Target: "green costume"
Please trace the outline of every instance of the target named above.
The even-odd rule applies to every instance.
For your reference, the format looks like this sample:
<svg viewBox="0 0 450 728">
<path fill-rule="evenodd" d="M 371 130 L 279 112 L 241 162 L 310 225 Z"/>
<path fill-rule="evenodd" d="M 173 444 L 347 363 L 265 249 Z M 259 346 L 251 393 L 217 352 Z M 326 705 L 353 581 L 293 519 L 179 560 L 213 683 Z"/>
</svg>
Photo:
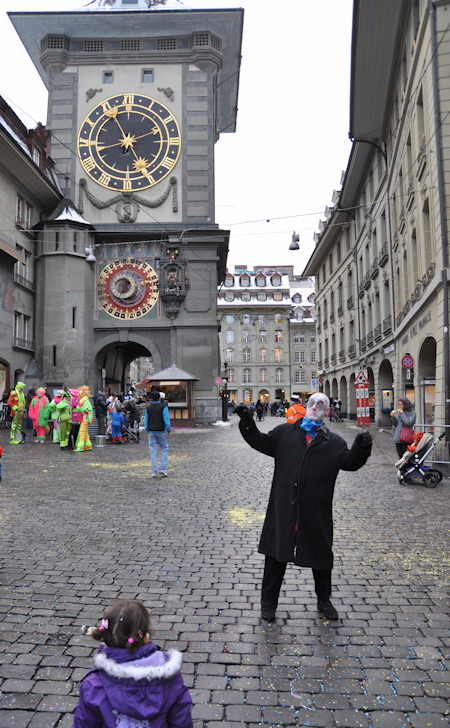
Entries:
<svg viewBox="0 0 450 728">
<path fill-rule="evenodd" d="M 60 447 L 63 448 L 67 447 L 69 443 L 69 437 L 72 425 L 72 415 L 71 396 L 69 392 L 65 392 L 62 399 L 55 407 L 57 413 L 59 425 L 59 437 Z"/>
<path fill-rule="evenodd" d="M 25 408 L 25 396 L 23 392 L 26 385 L 19 380 L 16 384 L 15 389 L 10 393 L 7 404 L 11 409 L 12 420 L 10 434 L 10 444 L 21 444 L 24 438 L 22 434 L 22 424 Z"/>
</svg>

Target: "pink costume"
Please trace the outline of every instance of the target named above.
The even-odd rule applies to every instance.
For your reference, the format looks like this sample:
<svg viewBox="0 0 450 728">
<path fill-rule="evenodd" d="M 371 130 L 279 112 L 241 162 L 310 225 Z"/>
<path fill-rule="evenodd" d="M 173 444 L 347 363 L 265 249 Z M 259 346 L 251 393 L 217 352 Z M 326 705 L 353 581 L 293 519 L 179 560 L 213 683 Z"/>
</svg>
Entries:
<svg viewBox="0 0 450 728">
<path fill-rule="evenodd" d="M 49 401 L 45 394 L 45 389 L 41 388 L 37 388 L 35 397 L 32 400 L 28 412 L 28 417 L 32 420 L 33 428 L 36 432 L 36 437 L 38 442 L 44 443 L 48 424 L 49 409 L 48 408 Z"/>
</svg>

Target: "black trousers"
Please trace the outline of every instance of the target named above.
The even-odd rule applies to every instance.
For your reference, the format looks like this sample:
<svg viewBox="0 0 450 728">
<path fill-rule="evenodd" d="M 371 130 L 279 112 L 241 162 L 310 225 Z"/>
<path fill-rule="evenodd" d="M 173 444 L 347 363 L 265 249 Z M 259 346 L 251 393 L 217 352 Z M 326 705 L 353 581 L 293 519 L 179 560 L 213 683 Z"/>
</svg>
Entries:
<svg viewBox="0 0 450 728">
<path fill-rule="evenodd" d="M 407 444 L 403 442 L 396 442 L 395 445 L 397 452 L 398 456 L 401 458 L 407 449 Z"/>
<path fill-rule="evenodd" d="M 287 565 L 287 562 L 279 562 L 271 556 L 265 556 L 265 563 L 261 596 L 261 603 L 263 607 L 276 609 L 278 604 L 278 600 Z M 315 586 L 315 590 L 318 600 L 323 601 L 329 600 L 331 595 L 331 570 L 312 569 Z"/>
</svg>

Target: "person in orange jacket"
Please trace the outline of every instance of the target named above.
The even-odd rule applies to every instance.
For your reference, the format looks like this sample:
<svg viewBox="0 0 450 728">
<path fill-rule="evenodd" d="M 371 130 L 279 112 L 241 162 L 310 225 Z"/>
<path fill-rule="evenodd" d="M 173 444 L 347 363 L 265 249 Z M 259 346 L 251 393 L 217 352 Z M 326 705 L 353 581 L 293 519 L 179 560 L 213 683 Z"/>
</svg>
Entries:
<svg viewBox="0 0 450 728">
<path fill-rule="evenodd" d="M 299 395 L 293 394 L 291 396 L 291 405 L 288 409 L 286 413 L 287 422 L 293 424 L 298 420 L 301 420 L 306 414 L 306 409 L 301 403 Z"/>
</svg>

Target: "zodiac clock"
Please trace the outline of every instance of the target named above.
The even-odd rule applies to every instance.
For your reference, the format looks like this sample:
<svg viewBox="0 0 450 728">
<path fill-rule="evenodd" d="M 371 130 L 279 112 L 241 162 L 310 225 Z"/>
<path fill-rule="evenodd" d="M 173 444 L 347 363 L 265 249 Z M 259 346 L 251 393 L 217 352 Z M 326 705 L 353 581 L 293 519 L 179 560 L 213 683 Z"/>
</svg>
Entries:
<svg viewBox="0 0 450 728">
<path fill-rule="evenodd" d="M 115 319 L 128 320 L 138 319 L 148 314 L 154 307 L 159 297 L 158 284 L 158 275 L 150 265 L 145 261 L 132 258 L 125 258 L 108 263 L 99 271 L 98 280 L 98 298 L 100 305 L 104 312 Z"/>
</svg>

